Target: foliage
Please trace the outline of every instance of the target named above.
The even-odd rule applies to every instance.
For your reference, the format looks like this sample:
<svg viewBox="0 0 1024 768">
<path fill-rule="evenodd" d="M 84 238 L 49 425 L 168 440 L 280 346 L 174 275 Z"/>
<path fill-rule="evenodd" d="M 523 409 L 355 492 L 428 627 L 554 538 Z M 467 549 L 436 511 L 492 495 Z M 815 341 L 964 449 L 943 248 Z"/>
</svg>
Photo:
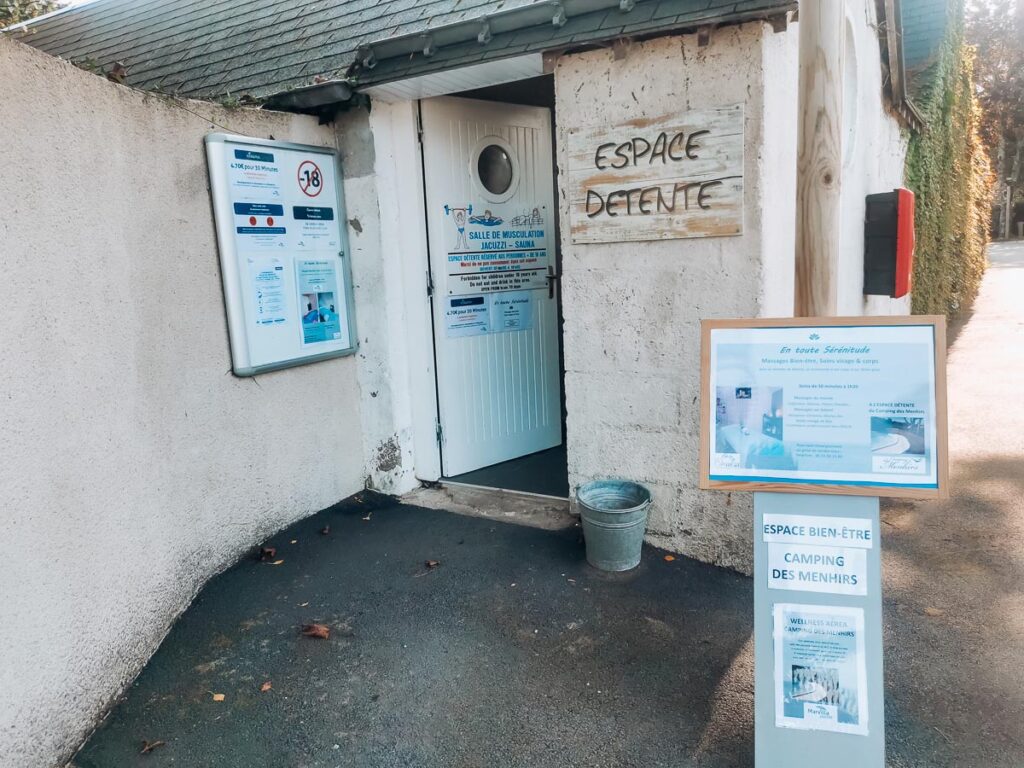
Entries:
<svg viewBox="0 0 1024 768">
<path fill-rule="evenodd" d="M 1019 0 L 973 0 L 968 4 L 966 32 L 967 40 L 976 48 L 975 79 L 979 99 L 984 110 L 980 130 L 983 139 L 993 155 L 1004 141 L 1007 149 L 1007 167 L 998 170 L 1003 177 L 1011 175 L 1016 148 L 1024 137 L 1024 3 Z"/>
<path fill-rule="evenodd" d="M 20 23 L 57 9 L 62 3 L 55 0 L 0 0 L 0 29 L 11 25 Z"/>
<path fill-rule="evenodd" d="M 968 307 L 975 297 L 985 268 L 992 195 L 992 176 L 988 156 L 980 135 L 982 113 L 975 93 L 973 49 L 964 43 L 961 29 L 953 28 L 948 35 L 938 58 L 927 75 L 927 84 L 914 100 L 926 120 L 926 128 L 911 137 L 906 166 L 906 183 L 916 194 L 916 248 L 913 279 L 913 312 L 926 314 L 955 314 Z"/>
</svg>

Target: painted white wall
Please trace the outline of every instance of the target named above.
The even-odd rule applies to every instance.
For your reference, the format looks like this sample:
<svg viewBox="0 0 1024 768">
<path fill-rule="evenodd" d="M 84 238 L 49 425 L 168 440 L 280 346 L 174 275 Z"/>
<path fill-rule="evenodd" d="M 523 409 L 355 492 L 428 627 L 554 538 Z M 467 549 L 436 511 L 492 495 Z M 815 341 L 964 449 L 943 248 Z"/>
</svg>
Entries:
<svg viewBox="0 0 1024 768">
<path fill-rule="evenodd" d="M 887 111 L 885 104 L 875 4 L 874 0 L 845 0 L 847 8 L 846 64 L 844 80 L 844 163 L 842 171 L 841 212 L 842 243 L 838 268 L 839 284 L 837 315 L 910 315 L 910 295 L 900 299 L 878 296 L 864 297 L 863 292 L 863 264 L 865 199 L 868 194 L 888 192 L 903 185 L 905 161 L 909 136 L 898 120 Z"/>
<path fill-rule="evenodd" d="M 796 199 L 798 64 L 798 37 L 796 28 L 791 26 L 786 32 L 768 33 L 767 27 L 761 39 L 763 106 L 763 143 L 756 148 L 760 173 L 764 181 L 764 214 L 761 218 L 762 235 L 760 313 L 761 317 L 788 317 L 793 315 L 795 284 Z"/>
<path fill-rule="evenodd" d="M 373 101 L 368 124 L 372 131 L 377 200 L 381 220 L 387 222 L 381 229 L 378 247 L 382 288 L 388 297 L 387 309 L 390 318 L 388 347 L 391 367 L 380 371 L 381 385 L 389 387 L 391 406 L 387 412 L 375 415 L 395 435 L 405 460 L 401 476 L 392 483 L 393 493 L 408 491 L 418 484 L 418 479 L 435 480 L 440 477 L 440 456 L 436 439 L 437 408 L 432 323 L 427 287 L 428 263 L 422 169 L 418 127 L 418 104 L 412 100 L 392 103 Z"/>
<path fill-rule="evenodd" d="M 563 56 L 555 64 L 557 145 L 559 168 L 566 169 L 566 141 L 568 130 L 741 102 L 745 104 L 744 235 L 735 237 L 576 245 L 562 226 L 565 375 L 570 482 L 574 485 L 596 477 L 619 476 L 643 482 L 655 495 L 647 538 L 658 545 L 708 561 L 748 572 L 751 568 L 751 500 L 750 495 L 701 492 L 697 487 L 699 416 L 699 319 L 791 313 L 793 286 L 793 217 L 786 200 L 792 196 L 796 140 L 773 143 L 786 132 L 785 113 L 766 104 L 766 65 L 778 69 L 783 58 L 769 25 L 753 23 L 716 30 L 708 46 L 699 47 L 696 35 L 665 37 L 633 45 L 618 61 L 610 48 Z M 558 182 L 563 223 L 568 221 L 565 172 Z"/>
<path fill-rule="evenodd" d="M 364 478 L 358 360 L 352 356 L 240 380 L 232 374 L 202 138 L 217 130 L 324 145 L 334 144 L 335 135 L 311 118 L 245 110 L 228 111 L 195 101 L 175 106 L 117 85 L 0 36 L 0 268 L 5 288 L 0 307 L 0 392 L 0 525 L 5 533 L 0 630 L 0 763 L 21 768 L 51 768 L 76 747 L 115 696 L 130 682 L 203 583 L 273 531 L 358 491 Z M 345 184 L 355 215 L 361 215 L 358 181 Z"/>
<path fill-rule="evenodd" d="M 874 0 L 845 0 L 847 8 L 846 63 L 844 74 L 843 155 L 841 202 L 841 241 L 838 275 L 837 315 L 905 315 L 910 313 L 910 296 L 899 299 L 863 295 L 863 265 L 865 198 L 869 194 L 891 191 L 903 185 L 905 160 L 909 136 L 907 131 L 886 107 L 876 13 Z M 764 37 L 765 145 L 758 150 L 770 176 L 786 180 L 767 197 L 768 212 L 761 226 L 789 255 L 795 246 L 795 166 L 798 89 L 798 24 L 791 24 L 786 32 Z M 792 314 L 792 291 L 786 297 L 783 286 L 793 281 L 791 259 L 779 259 L 773 249 L 765 249 L 762 316 L 788 316 Z"/>
</svg>

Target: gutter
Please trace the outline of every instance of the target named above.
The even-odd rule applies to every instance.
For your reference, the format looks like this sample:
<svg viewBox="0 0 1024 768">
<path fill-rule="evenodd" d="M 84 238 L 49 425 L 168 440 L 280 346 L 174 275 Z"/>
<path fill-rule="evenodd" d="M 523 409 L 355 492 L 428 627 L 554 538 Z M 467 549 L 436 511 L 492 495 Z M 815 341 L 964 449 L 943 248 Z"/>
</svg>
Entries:
<svg viewBox="0 0 1024 768">
<path fill-rule="evenodd" d="M 334 79 L 275 93 L 266 98 L 263 103 L 264 108 L 282 111 L 306 113 L 318 113 L 325 107 L 349 102 L 355 94 L 350 82 L 344 79 Z"/>
</svg>

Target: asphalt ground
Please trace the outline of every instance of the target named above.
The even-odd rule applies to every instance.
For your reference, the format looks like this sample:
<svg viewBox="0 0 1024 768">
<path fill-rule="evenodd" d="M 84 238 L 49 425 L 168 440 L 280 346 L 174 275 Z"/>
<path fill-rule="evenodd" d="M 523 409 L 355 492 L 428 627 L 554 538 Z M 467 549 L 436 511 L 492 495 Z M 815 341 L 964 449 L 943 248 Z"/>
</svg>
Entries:
<svg viewBox="0 0 1024 768">
<path fill-rule="evenodd" d="M 316 766 L 487 766 L 738 766 L 752 760 L 751 682 L 742 678 L 724 700 L 718 688 L 731 679 L 752 631 L 750 579 L 648 548 L 641 567 L 625 575 L 604 575 L 586 564 L 578 527 L 553 531 L 409 506 L 369 494 L 294 525 L 267 543 L 277 549 L 271 560 L 248 559 L 211 581 L 175 626 L 133 686 L 74 762 L 80 768 L 123 766 L 311 767 Z M 329 640 L 301 636 L 300 627 L 310 622 L 329 626 Z M 166 743 L 142 755 L 143 741 Z"/>
<path fill-rule="evenodd" d="M 646 547 L 641 567 L 626 575 L 603 575 L 586 565 L 578 529 L 547 530 L 412 506 L 366 494 L 299 523 L 273 538 L 274 558 L 245 560 L 209 583 L 73 763 L 80 768 L 159 766 L 215 767 L 413 766 L 417 768 L 738 767 L 753 765 L 751 581 L 744 577 Z M 888 764 L 893 768 L 1022 768 L 1024 762 L 1024 406 L 1024 245 L 993 246 L 992 263 L 975 308 L 952 328 L 949 367 L 951 498 L 948 502 L 883 502 L 883 560 Z M 301 625 L 316 622 L 330 627 L 328 640 L 301 636 Z M 827 765 L 827 756 L 809 755 L 807 765 Z M 165 742 L 141 755 L 144 742 Z"/>
</svg>

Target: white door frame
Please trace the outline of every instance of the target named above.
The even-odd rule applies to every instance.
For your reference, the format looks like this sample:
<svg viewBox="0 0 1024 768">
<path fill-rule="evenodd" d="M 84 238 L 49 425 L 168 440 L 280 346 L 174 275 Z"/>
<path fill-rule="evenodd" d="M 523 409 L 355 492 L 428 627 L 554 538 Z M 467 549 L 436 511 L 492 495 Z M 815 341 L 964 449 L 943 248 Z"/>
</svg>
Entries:
<svg viewBox="0 0 1024 768">
<path fill-rule="evenodd" d="M 370 113 L 370 124 L 374 143 L 378 201 L 382 222 L 395 220 L 393 215 L 399 211 L 406 226 L 386 225 L 381 227 L 381 255 L 397 255 L 398 273 L 391 276 L 401 284 L 395 301 L 389 304 L 403 315 L 395 330 L 404 335 L 405 373 L 396 369 L 401 355 L 391 357 L 394 387 L 401 387 L 403 377 L 408 388 L 408 398 L 395 397 L 398 425 L 407 424 L 411 430 L 414 474 L 418 480 L 435 481 L 441 478 L 440 448 L 437 439 L 438 405 L 437 401 L 431 306 L 427 293 L 428 267 L 427 225 L 417 100 L 392 103 L 374 103 Z M 403 413 L 402 401 L 408 402 L 408 410 Z"/>
</svg>

